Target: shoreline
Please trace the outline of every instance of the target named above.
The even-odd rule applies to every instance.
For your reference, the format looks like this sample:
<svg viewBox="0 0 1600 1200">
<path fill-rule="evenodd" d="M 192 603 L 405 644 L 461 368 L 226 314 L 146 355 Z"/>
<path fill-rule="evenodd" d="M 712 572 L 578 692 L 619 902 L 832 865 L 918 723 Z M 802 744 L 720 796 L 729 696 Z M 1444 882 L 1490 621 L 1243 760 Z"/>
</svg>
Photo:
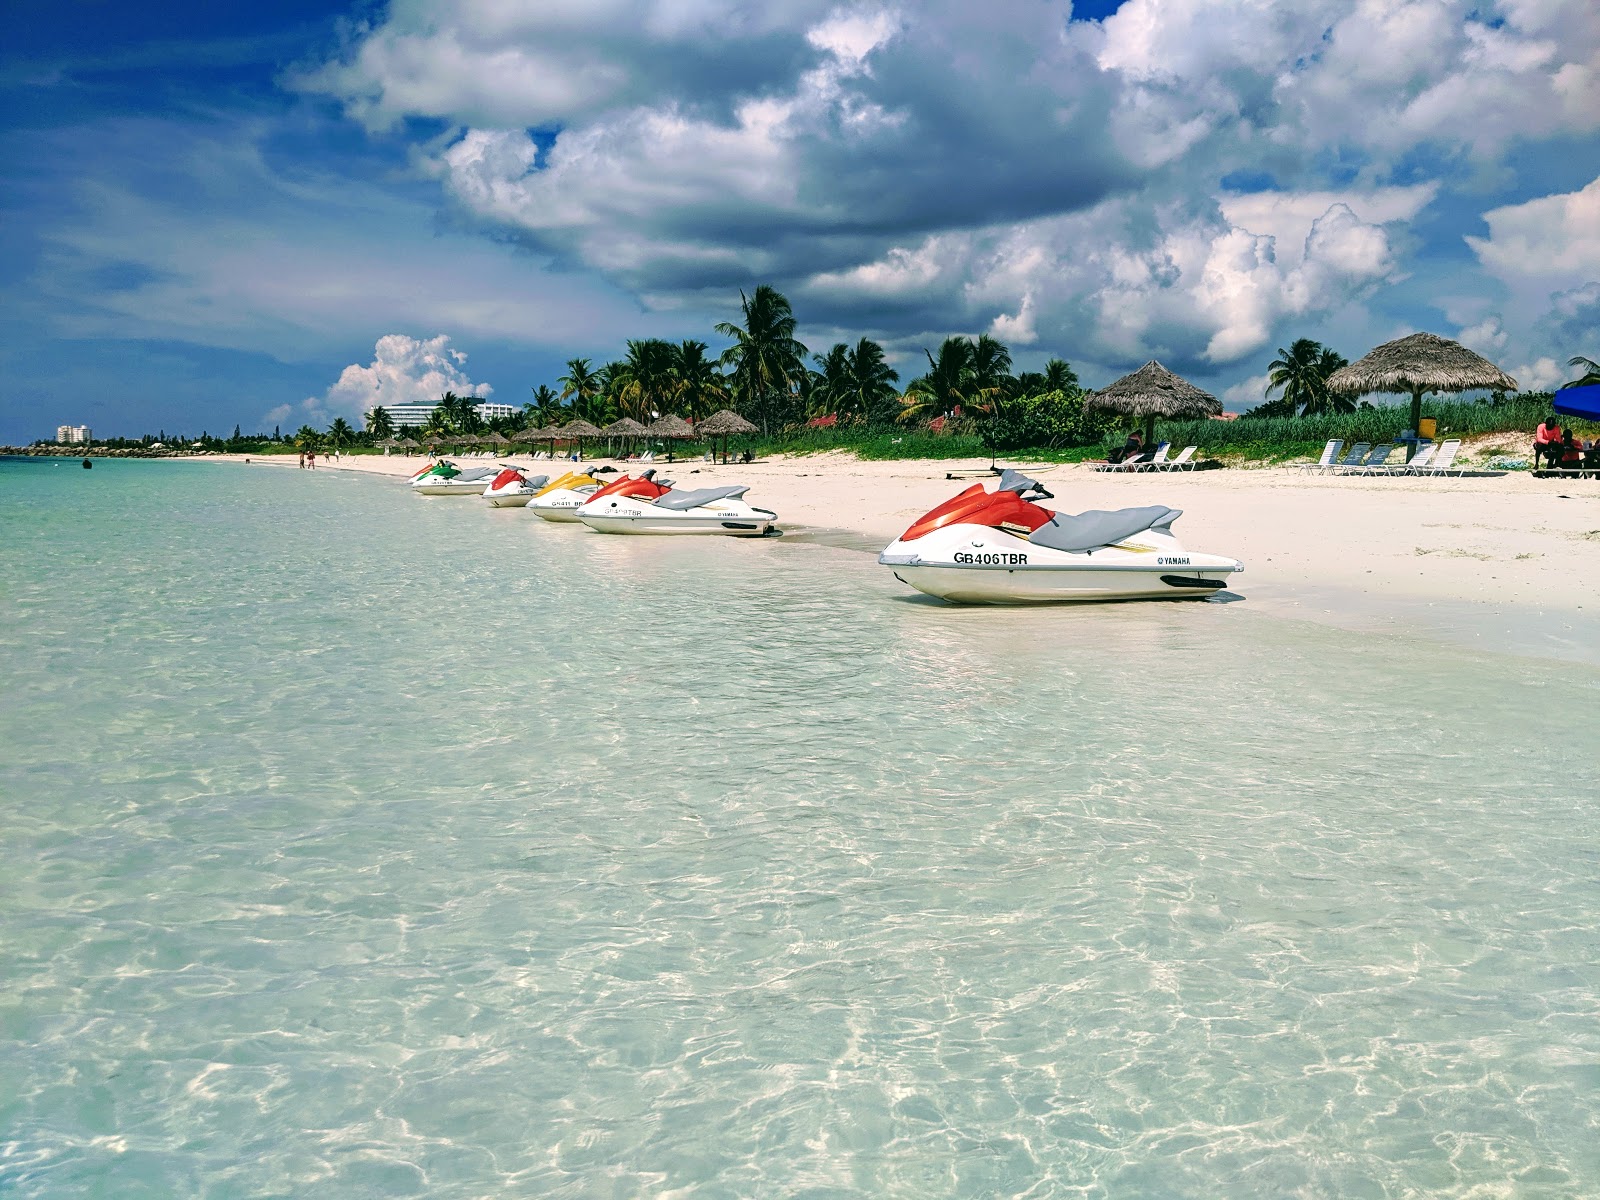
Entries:
<svg viewBox="0 0 1600 1200">
<path fill-rule="evenodd" d="M 1077 464 L 1012 464 L 1040 479 L 1056 498 L 1048 505 L 1066 512 L 1162 503 L 1185 511 L 1176 528 L 1186 546 L 1239 558 L 1247 566 L 1236 588 L 1254 611 L 1362 632 L 1389 632 L 1497 652 L 1600 665 L 1600 480 L 1537 480 L 1522 472 L 1490 478 L 1405 479 L 1319 476 L 1282 468 L 1181 473 L 1104 474 Z M 757 500 L 779 512 L 782 524 L 800 539 L 874 555 L 923 513 L 971 483 L 987 479 L 988 460 L 861 461 L 847 454 L 833 453 L 720 465 L 692 459 L 650 464 L 687 487 L 747 482 Z M 404 478 L 428 461 L 425 457 L 361 455 L 317 464 L 319 469 Z M 299 469 L 287 456 L 211 455 L 187 461 L 264 464 Z M 546 474 L 564 463 L 505 455 L 495 460 Z M 593 458 L 589 463 L 628 471 L 638 465 Z"/>
</svg>

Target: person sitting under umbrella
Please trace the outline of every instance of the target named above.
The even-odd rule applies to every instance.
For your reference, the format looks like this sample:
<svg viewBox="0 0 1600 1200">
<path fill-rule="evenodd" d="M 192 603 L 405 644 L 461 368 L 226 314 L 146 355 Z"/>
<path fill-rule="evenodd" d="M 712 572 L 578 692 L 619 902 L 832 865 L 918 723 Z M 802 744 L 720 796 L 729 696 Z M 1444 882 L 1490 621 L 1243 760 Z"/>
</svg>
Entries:
<svg viewBox="0 0 1600 1200">
<path fill-rule="evenodd" d="M 1562 440 L 1562 431 L 1553 415 L 1545 419 L 1537 428 L 1534 439 L 1533 458 L 1534 469 L 1538 469 L 1542 457 L 1548 466 L 1558 466 L 1561 455 L 1559 447 Z"/>
<path fill-rule="evenodd" d="M 1143 446 L 1141 436 L 1137 430 L 1133 430 L 1129 434 L 1123 446 L 1109 455 L 1109 461 L 1115 464 L 1134 462 L 1143 451 Z"/>
</svg>

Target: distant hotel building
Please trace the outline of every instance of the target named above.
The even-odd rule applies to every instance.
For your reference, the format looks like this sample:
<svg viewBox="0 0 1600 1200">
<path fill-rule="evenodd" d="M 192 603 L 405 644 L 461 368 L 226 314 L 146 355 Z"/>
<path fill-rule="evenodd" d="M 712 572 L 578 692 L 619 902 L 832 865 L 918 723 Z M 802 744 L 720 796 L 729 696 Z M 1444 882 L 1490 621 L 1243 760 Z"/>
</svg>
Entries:
<svg viewBox="0 0 1600 1200">
<path fill-rule="evenodd" d="M 89 444 L 92 440 L 92 430 L 86 425 L 62 425 L 57 428 L 57 442 L 61 444 Z"/>
<path fill-rule="evenodd" d="M 410 427 L 416 428 L 425 425 L 436 408 L 436 403 L 402 404 L 383 406 L 395 428 Z M 473 406 L 480 418 L 487 421 L 518 414 L 522 410 L 514 405 L 483 401 Z"/>
</svg>

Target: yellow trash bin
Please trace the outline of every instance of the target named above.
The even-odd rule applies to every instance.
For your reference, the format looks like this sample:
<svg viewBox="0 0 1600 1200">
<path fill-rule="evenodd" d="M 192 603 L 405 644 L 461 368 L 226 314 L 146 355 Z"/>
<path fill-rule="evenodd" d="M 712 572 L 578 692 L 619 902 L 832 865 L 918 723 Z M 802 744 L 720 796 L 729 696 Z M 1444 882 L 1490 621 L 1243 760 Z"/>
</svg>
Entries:
<svg viewBox="0 0 1600 1200">
<path fill-rule="evenodd" d="M 1419 437 L 1432 441 L 1436 436 L 1436 432 L 1437 422 L 1435 418 L 1421 418 L 1419 421 L 1419 427 L 1418 432 Z"/>
</svg>

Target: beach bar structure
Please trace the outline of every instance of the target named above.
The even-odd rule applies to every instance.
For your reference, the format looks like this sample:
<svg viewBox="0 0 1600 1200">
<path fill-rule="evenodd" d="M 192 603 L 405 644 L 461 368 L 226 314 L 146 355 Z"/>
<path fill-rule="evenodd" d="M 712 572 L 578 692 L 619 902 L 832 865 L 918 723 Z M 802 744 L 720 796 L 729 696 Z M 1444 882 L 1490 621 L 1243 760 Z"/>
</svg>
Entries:
<svg viewBox="0 0 1600 1200">
<path fill-rule="evenodd" d="M 1089 393 L 1085 399 L 1085 408 L 1115 412 L 1144 421 L 1144 437 L 1146 445 L 1153 443 L 1155 419 L 1186 420 L 1220 416 L 1223 410 L 1220 401 L 1170 371 L 1157 361 L 1151 360 L 1142 367 L 1098 391 Z"/>
<path fill-rule="evenodd" d="M 1484 358 L 1455 341 L 1421 331 L 1384 344 L 1327 377 L 1325 387 L 1332 394 L 1352 397 L 1372 393 L 1411 394 L 1410 427 L 1414 438 L 1420 428 L 1422 395 L 1431 392 L 1455 393 L 1480 390 L 1518 391 L 1518 382 Z"/>
</svg>

